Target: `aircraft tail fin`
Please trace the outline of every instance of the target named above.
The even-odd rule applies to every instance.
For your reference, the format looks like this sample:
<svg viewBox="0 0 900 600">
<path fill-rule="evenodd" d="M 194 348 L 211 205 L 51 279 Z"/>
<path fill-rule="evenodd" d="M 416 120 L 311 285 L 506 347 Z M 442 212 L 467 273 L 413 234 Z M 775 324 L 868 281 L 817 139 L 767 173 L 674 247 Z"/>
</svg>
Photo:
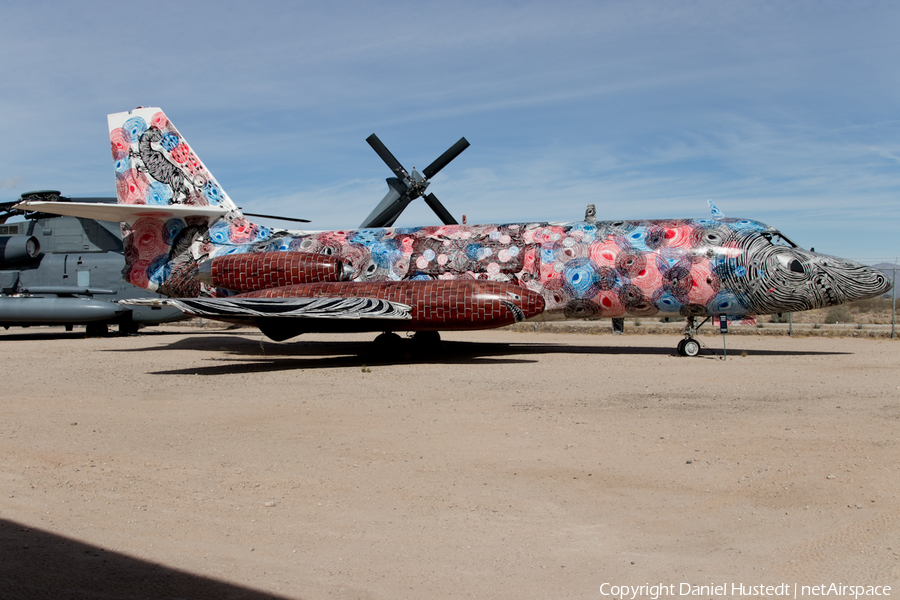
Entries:
<svg viewBox="0 0 900 600">
<path fill-rule="evenodd" d="M 271 235 L 270 229 L 249 222 L 160 108 L 150 107 L 108 115 L 108 122 L 112 156 L 114 160 L 118 206 L 123 215 L 123 238 L 126 260 L 124 278 L 135 285 L 172 296 L 190 297 L 200 294 L 200 284 L 189 276 L 199 260 L 210 253 L 235 251 L 236 247 L 263 241 Z"/>
<path fill-rule="evenodd" d="M 115 166 L 118 204 L 216 206 L 226 209 L 230 212 L 239 210 L 234 203 L 160 108 L 151 107 L 107 115 L 112 154 Z"/>
</svg>

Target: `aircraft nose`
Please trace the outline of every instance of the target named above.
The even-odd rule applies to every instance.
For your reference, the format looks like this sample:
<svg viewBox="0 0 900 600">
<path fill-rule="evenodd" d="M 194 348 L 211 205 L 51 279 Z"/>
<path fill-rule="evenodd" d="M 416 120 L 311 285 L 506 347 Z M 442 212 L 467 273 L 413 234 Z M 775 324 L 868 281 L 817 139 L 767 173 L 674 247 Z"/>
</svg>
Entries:
<svg viewBox="0 0 900 600">
<path fill-rule="evenodd" d="M 888 292 L 892 289 L 894 284 L 892 282 L 883 271 L 871 267 L 863 266 L 864 270 L 871 272 L 869 276 L 873 282 L 872 288 L 867 292 L 864 298 L 875 297 L 886 294 Z"/>
<path fill-rule="evenodd" d="M 840 301 L 850 301 L 861 300 L 876 297 L 887 293 L 892 287 L 892 283 L 885 273 L 875 268 L 852 261 L 824 255 L 817 255 L 814 261 L 816 266 L 831 282 Z"/>
</svg>

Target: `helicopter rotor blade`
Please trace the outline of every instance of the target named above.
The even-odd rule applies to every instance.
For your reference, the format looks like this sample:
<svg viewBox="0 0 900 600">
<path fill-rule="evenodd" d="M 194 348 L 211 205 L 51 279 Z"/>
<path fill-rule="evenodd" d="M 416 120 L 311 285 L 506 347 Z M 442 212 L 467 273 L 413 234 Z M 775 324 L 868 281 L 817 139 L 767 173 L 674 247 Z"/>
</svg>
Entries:
<svg viewBox="0 0 900 600">
<path fill-rule="evenodd" d="M 422 173 L 426 179 L 430 179 L 460 154 L 471 144 L 463 137 L 424 169 Z"/>
<path fill-rule="evenodd" d="M 292 222 L 305 223 L 309 223 L 310 221 L 306 219 L 293 218 L 280 216 L 253 213 L 245 212 L 241 212 L 245 216 L 250 216 L 254 217 L 267 218 L 275 220 L 288 221 Z"/>
<path fill-rule="evenodd" d="M 428 205 L 445 225 L 457 225 L 458 223 L 441 203 L 433 193 L 430 193 L 423 198 Z"/>
<path fill-rule="evenodd" d="M 365 139 L 373 149 L 397 177 L 386 179 L 390 190 L 381 202 L 363 222 L 360 228 L 390 227 L 409 204 L 417 198 L 423 197 L 425 189 L 429 184 L 429 179 L 445 167 L 471 144 L 463 137 L 424 169 L 421 174 L 414 170 L 411 176 L 374 133 Z M 429 194 L 423 199 L 445 225 L 454 225 L 458 223 L 441 203 L 434 194 Z"/>
<path fill-rule="evenodd" d="M 393 155 L 373 132 L 366 140 L 373 149 L 379 156 L 395 174 L 399 179 L 409 179 L 409 174 L 402 165 Z"/>
</svg>

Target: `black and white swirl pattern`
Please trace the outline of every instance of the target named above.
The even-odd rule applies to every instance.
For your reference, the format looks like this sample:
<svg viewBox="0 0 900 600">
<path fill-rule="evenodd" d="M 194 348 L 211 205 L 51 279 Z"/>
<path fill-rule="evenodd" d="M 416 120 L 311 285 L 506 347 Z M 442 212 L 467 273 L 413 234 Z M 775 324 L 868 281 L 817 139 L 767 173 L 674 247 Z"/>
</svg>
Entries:
<svg viewBox="0 0 900 600">
<path fill-rule="evenodd" d="M 410 320 L 410 307 L 404 304 L 371 298 L 233 298 L 199 298 L 170 300 L 166 302 L 184 312 L 198 316 L 217 319 L 259 317 L 319 318 L 357 319 L 368 318 Z"/>
</svg>

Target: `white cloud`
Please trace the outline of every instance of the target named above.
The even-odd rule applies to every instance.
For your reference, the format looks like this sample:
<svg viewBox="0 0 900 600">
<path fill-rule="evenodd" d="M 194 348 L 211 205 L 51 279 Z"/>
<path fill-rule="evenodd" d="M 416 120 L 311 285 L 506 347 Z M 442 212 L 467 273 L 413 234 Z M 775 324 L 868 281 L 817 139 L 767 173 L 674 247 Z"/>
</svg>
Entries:
<svg viewBox="0 0 900 600">
<path fill-rule="evenodd" d="M 24 182 L 24 177 L 20 176 L 12 176 L 0 180 L 0 189 L 16 189 L 22 186 Z"/>
</svg>

